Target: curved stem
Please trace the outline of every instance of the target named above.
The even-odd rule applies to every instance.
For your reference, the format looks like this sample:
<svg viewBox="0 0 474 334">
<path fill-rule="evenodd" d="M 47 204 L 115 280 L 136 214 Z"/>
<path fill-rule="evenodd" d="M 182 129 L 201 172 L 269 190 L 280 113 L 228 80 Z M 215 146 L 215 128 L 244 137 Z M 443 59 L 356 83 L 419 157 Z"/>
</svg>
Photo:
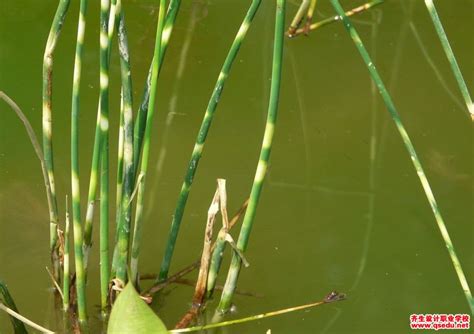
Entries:
<svg viewBox="0 0 474 334">
<path fill-rule="evenodd" d="M 60 268 L 58 234 L 58 212 L 54 178 L 53 148 L 52 139 L 52 87 L 53 65 L 53 55 L 69 6 L 70 0 L 60 0 L 55 14 L 46 45 L 43 60 L 43 74 L 42 97 L 43 100 L 42 109 L 43 150 L 45 163 L 48 174 L 51 194 L 50 223 L 50 243 L 51 257 L 53 268 L 53 274 L 56 281 L 59 281 L 60 275 Z"/>
<path fill-rule="evenodd" d="M 77 300 L 79 320 L 84 323 L 87 319 L 86 302 L 85 281 L 84 262 L 82 244 L 83 246 L 83 235 L 81 219 L 79 168 L 79 99 L 84 37 L 86 25 L 86 15 L 88 0 L 81 0 L 78 27 L 75 56 L 71 114 L 71 172 L 72 204 L 73 226 L 76 279 Z"/>
<path fill-rule="evenodd" d="M 406 148 L 409 154 L 431 208 L 439 229 L 461 285 L 472 312 L 474 315 L 474 300 L 468 284 L 447 229 L 435 198 L 418 156 L 405 128 L 401 121 L 399 114 L 379 74 L 357 32 L 350 20 L 345 14 L 338 0 L 330 0 L 334 8 L 343 21 L 344 25 L 365 63 L 372 78 L 375 83 L 396 126 L 400 134 Z"/>
</svg>

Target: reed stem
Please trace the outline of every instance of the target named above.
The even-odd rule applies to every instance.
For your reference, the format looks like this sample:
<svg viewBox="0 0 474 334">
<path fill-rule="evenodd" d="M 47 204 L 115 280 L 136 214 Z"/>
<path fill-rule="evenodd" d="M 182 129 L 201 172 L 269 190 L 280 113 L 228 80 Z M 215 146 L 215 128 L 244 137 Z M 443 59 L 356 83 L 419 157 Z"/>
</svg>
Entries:
<svg viewBox="0 0 474 334">
<path fill-rule="evenodd" d="M 145 130 L 151 85 L 151 79 L 153 63 L 152 62 L 149 69 L 148 76 L 145 83 L 144 91 L 139 109 L 137 113 L 136 120 L 134 126 L 133 158 L 133 165 L 138 166 L 141 151 L 142 151 L 143 138 Z M 160 69 L 157 71 L 160 72 L 169 41 L 180 6 L 182 0 L 171 0 L 168 7 L 163 30 L 163 34 L 161 42 Z"/>
<path fill-rule="evenodd" d="M 122 135 L 123 139 L 122 166 L 122 174 L 123 174 L 120 198 L 118 204 L 118 217 L 117 226 L 119 229 L 125 226 L 131 227 L 131 212 L 132 207 L 130 203 L 134 185 L 135 167 L 133 164 L 133 114 L 132 107 L 133 103 L 132 94 L 132 86 L 129 54 L 127 33 L 126 32 L 124 14 L 120 7 L 120 15 L 118 33 L 120 59 L 122 87 L 122 113 L 121 117 L 123 122 L 123 131 Z"/>
<path fill-rule="evenodd" d="M 229 223 L 229 225 L 228 230 L 224 225 L 219 232 L 215 242 L 210 265 L 209 271 L 207 279 L 206 295 L 207 299 L 211 297 L 215 288 L 218 274 L 220 270 L 223 258 L 223 254 L 225 249 L 226 243 L 226 235 L 233 226 L 237 223 L 240 218 L 245 212 L 249 203 L 249 199 L 247 199 Z"/>
<path fill-rule="evenodd" d="M 317 0 L 311 0 L 311 3 L 308 9 L 308 11 L 306 17 L 306 21 L 304 29 L 306 34 L 309 30 L 309 29 L 314 13 L 317 4 Z"/>
<path fill-rule="evenodd" d="M 291 37 L 295 37 L 304 33 L 306 33 L 311 30 L 315 30 L 321 27 L 334 22 L 341 20 L 340 15 L 334 15 L 336 16 L 329 17 L 320 21 L 310 24 L 309 28 L 298 29 L 292 34 L 287 34 Z M 383 3 L 385 0 L 375 0 L 356 7 L 352 9 L 345 12 L 346 16 L 352 16 L 356 14 L 361 13 L 367 10 Z"/>
<path fill-rule="evenodd" d="M 244 217 L 239 237 L 237 243 L 237 247 L 242 253 L 246 250 L 254 220 L 268 165 L 273 141 L 275 125 L 277 118 L 282 68 L 285 16 L 286 0 L 277 0 L 275 26 L 275 31 L 273 53 L 272 76 L 271 83 L 270 98 L 264 136 L 256 172 L 251 191 L 249 204 Z M 234 251 L 226 282 L 224 288 L 218 308 L 222 312 L 227 312 L 230 308 L 233 295 L 236 287 L 238 276 L 242 263 L 241 257 Z"/>
<path fill-rule="evenodd" d="M 99 103 L 95 134 L 93 152 L 91 171 L 89 182 L 89 187 L 86 216 L 84 227 L 84 256 L 85 270 L 87 271 L 88 256 L 92 243 L 92 235 L 94 211 L 98 180 L 98 175 L 104 143 L 108 137 L 109 129 L 109 73 L 110 51 L 114 32 L 116 13 L 116 0 L 112 0 L 112 5 L 110 0 L 101 0 L 100 23 L 100 88 Z M 109 177 L 108 168 L 109 160 L 108 155 L 103 162 L 107 168 L 105 173 L 101 171 L 102 177 Z"/>
<path fill-rule="evenodd" d="M 138 260 L 140 249 L 144 207 L 144 196 L 149 157 L 151 138 L 151 133 L 155 106 L 157 89 L 158 75 L 162 60 L 162 36 L 164 31 L 165 21 L 165 10 L 166 0 L 160 0 L 159 11 L 154 51 L 150 94 L 147 117 L 144 136 L 142 160 L 141 159 L 140 174 L 144 176 L 138 186 L 138 193 L 135 217 L 135 223 L 132 243 L 132 247 L 130 264 L 131 282 L 136 285 L 138 278 Z M 125 268 L 128 251 L 128 243 L 129 233 L 124 226 L 119 233 L 119 264 L 117 270 L 117 277 L 125 282 L 126 273 Z"/>
<path fill-rule="evenodd" d="M 77 300 L 79 321 L 84 323 L 87 319 L 86 300 L 86 292 L 83 249 L 83 234 L 81 220 L 79 165 L 79 99 L 84 37 L 86 25 L 86 15 L 88 0 L 80 0 L 80 8 L 77 37 L 75 56 L 71 114 L 71 172 L 72 204 L 73 226 L 76 279 Z"/>
<path fill-rule="evenodd" d="M 100 199 L 100 280 L 101 302 L 101 308 L 103 313 L 105 314 L 108 304 L 108 296 L 110 275 L 109 260 L 109 177 L 108 179 L 109 171 L 109 140 L 108 134 L 103 138 L 101 158 Z"/>
<path fill-rule="evenodd" d="M 231 46 L 223 65 L 210 99 L 195 143 L 189 164 L 186 172 L 173 217 L 162 263 L 157 281 L 165 280 L 168 275 L 172 257 L 190 189 L 201 157 L 206 138 L 208 133 L 221 95 L 227 78 L 242 43 L 246 36 L 255 15 L 262 0 L 253 0 L 243 21 Z"/>
<path fill-rule="evenodd" d="M 60 280 L 60 261 L 58 237 L 58 211 L 55 187 L 54 172 L 52 134 L 52 90 L 53 68 L 53 56 L 69 6 L 70 0 L 60 0 L 55 14 L 46 45 L 43 60 L 43 72 L 42 95 L 43 102 L 42 106 L 43 146 L 43 152 L 50 185 L 52 200 L 52 207 L 50 211 L 50 248 L 54 279 L 59 282 Z"/>
<path fill-rule="evenodd" d="M 66 194 L 66 214 L 65 221 L 64 242 L 64 246 L 63 269 L 63 308 L 66 312 L 69 308 L 70 304 L 70 243 L 69 239 L 70 235 L 70 222 L 69 207 L 68 198 Z"/>
<path fill-rule="evenodd" d="M 131 80 L 128 44 L 128 38 L 126 32 L 124 18 L 120 3 L 117 7 L 118 11 L 117 29 L 118 39 L 118 46 L 120 58 L 121 74 L 122 87 L 121 88 L 121 96 L 120 113 L 119 128 L 117 165 L 116 196 L 116 224 L 118 227 L 121 211 L 121 207 L 123 180 L 123 165 L 124 143 L 124 109 L 125 105 L 124 96 L 124 89 L 127 89 L 131 90 Z M 128 67 L 128 74 L 124 77 L 123 70 L 124 65 Z M 127 84 L 127 75 L 130 79 L 130 85 Z"/>
<path fill-rule="evenodd" d="M 119 123 L 118 138 L 117 161 L 117 167 L 116 190 L 116 197 L 115 201 L 116 207 L 116 227 L 118 228 L 122 211 L 121 206 L 123 191 L 123 168 L 124 140 L 124 107 L 123 86 L 121 90 L 120 116 Z"/>
<path fill-rule="evenodd" d="M 356 30 L 349 19 L 345 14 L 338 0 L 330 0 L 337 14 L 341 16 L 345 27 L 364 61 L 372 78 L 375 83 L 396 126 L 400 134 L 406 148 L 410 156 L 427 198 L 430 205 L 445 244 L 463 290 L 472 312 L 474 315 L 474 301 L 468 284 L 447 229 L 424 171 L 413 145 L 402 123 L 397 110 L 386 88 Z"/>
<path fill-rule="evenodd" d="M 470 116 L 472 121 L 474 121 L 474 105 L 465 82 L 462 74 L 451 47 L 448 39 L 441 22 L 437 12 L 434 4 L 432 0 L 425 0 L 425 4 L 433 22 L 436 31 L 438 35 L 444 51 L 451 66 L 454 75 L 457 82 L 462 95 L 464 99 Z"/>
</svg>

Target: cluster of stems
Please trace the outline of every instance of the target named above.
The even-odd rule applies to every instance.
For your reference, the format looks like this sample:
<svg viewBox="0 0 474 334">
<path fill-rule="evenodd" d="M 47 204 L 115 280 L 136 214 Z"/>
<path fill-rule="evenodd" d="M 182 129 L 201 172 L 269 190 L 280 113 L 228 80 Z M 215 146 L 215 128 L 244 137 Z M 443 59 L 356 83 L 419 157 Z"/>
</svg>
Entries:
<svg viewBox="0 0 474 334">
<path fill-rule="evenodd" d="M 253 0 L 232 44 L 222 67 L 204 115 L 191 156 L 178 199 L 173 217 L 164 255 L 161 266 L 159 275 L 157 279 L 158 282 L 167 278 L 179 230 L 183 217 L 185 208 L 193 180 L 202 154 L 206 139 L 212 123 L 224 86 L 242 43 L 245 38 L 261 2 L 261 0 Z"/>
<path fill-rule="evenodd" d="M 144 176 L 148 165 L 153 115 L 156 98 L 156 90 L 158 75 L 180 5 L 181 0 L 172 0 L 166 13 L 166 0 L 160 0 L 160 5 L 154 56 L 151 67 L 149 85 L 147 81 L 143 102 L 134 120 L 133 113 L 133 102 L 130 60 L 124 14 L 121 0 L 100 0 L 100 91 L 85 219 L 81 219 L 80 177 L 79 168 L 79 141 L 80 89 L 88 0 L 80 0 L 73 83 L 71 110 L 71 170 L 72 228 L 74 243 L 75 282 L 78 318 L 83 323 L 87 318 L 86 285 L 89 254 L 92 246 L 94 210 L 98 195 L 100 199 L 100 250 L 101 304 L 102 310 L 106 312 L 109 302 L 109 286 L 112 279 L 116 279 L 124 285 L 127 281 L 130 267 L 132 271 L 131 280 L 136 284 L 138 255 L 139 253 L 145 178 L 139 178 L 138 186 L 138 200 L 133 238 L 131 243 L 130 231 L 132 226 L 132 195 L 137 179 L 137 169 Z M 64 233 L 59 229 L 58 209 L 54 181 L 52 133 L 52 89 L 53 55 L 69 5 L 69 0 L 60 0 L 47 43 L 43 63 L 43 143 L 44 159 L 40 147 L 39 154 L 43 167 L 50 214 L 50 245 L 55 283 L 62 282 L 61 294 L 65 311 L 69 309 L 71 301 L 70 296 L 71 282 L 70 275 L 70 233 L 69 210 L 67 202 Z M 110 219 L 109 204 L 110 183 L 109 170 L 109 67 L 113 38 L 117 35 L 121 72 L 121 97 L 118 163 L 118 169 L 116 187 L 116 219 L 117 229 L 115 250 L 111 269 L 109 250 Z M 138 125 L 140 119 L 144 119 L 143 130 Z M 140 152 L 143 152 L 139 169 Z M 60 252 L 62 241 L 64 253 Z"/>
<path fill-rule="evenodd" d="M 166 0 L 160 0 L 153 56 L 140 105 L 135 116 L 133 112 L 133 96 L 129 48 L 122 0 L 100 0 L 100 89 L 85 218 L 82 222 L 79 163 L 79 139 L 80 89 L 88 0 L 80 0 L 80 4 L 73 78 L 71 112 L 71 170 L 72 228 L 74 243 L 75 282 L 78 317 L 80 321 L 87 321 L 86 286 L 89 254 L 92 246 L 95 203 L 100 196 L 100 286 L 102 311 L 106 312 L 109 305 L 110 282 L 123 286 L 130 280 L 138 289 L 140 281 L 138 267 L 144 218 L 144 202 L 152 136 L 152 126 L 156 107 L 158 78 L 180 6 L 182 0 L 171 0 L 166 11 Z M 277 119 L 282 71 L 286 0 L 276 0 L 276 8 L 271 85 L 267 117 L 261 149 L 249 198 L 235 221 L 227 222 L 226 197 L 221 193 L 221 209 L 226 220 L 211 250 L 212 225 L 208 230 L 206 269 L 201 268 L 199 301 L 212 295 L 221 265 L 225 244 L 230 243 L 233 248 L 232 259 L 218 309 L 222 312 L 229 311 L 242 264 L 246 262 L 244 255 L 247 248 L 269 162 Z M 54 281 L 63 283 L 62 292 L 64 309 L 70 308 L 70 225 L 68 204 L 66 199 L 66 215 L 64 233 L 60 231 L 54 176 L 52 133 L 52 91 L 53 55 L 69 5 L 69 0 L 60 0 L 52 25 L 43 59 L 43 156 L 38 147 L 48 196 L 50 228 L 50 246 Z M 338 15 L 311 24 L 317 0 L 303 0 L 290 26 L 288 34 L 294 36 L 336 21 L 342 20 L 368 68 L 369 72 L 391 115 L 413 162 L 469 304 L 474 312 L 474 302 L 464 274 L 422 166 L 390 96 L 360 38 L 348 17 L 380 4 L 384 0 L 375 0 L 345 12 L 337 0 L 330 0 Z M 155 282 L 162 285 L 167 279 L 187 201 L 220 98 L 232 67 L 262 0 L 252 0 L 223 64 L 207 106 L 194 146 L 174 212 L 159 273 Z M 116 235 L 112 261 L 110 261 L 109 237 L 110 233 L 110 202 L 109 72 L 112 44 L 116 35 L 120 61 L 121 87 L 120 122 L 118 139 L 117 170 L 115 206 Z M 424 0 L 449 60 L 470 114 L 474 118 L 473 104 L 432 1 Z M 245 214 L 237 243 L 230 237 L 229 230 L 245 210 Z M 304 28 L 298 29 L 305 16 L 306 20 Z M 133 220 L 133 203 L 136 196 L 136 202 Z M 60 252 L 62 241 L 64 252 Z"/>
<path fill-rule="evenodd" d="M 171 0 L 166 13 L 166 0 L 160 0 L 154 55 L 140 106 L 134 118 L 130 61 L 124 15 L 120 0 L 101 0 L 100 23 L 100 91 L 85 218 L 81 221 L 81 209 L 79 158 L 79 112 L 81 73 L 88 0 L 81 0 L 77 36 L 71 111 L 71 154 L 72 230 L 74 238 L 74 255 L 78 316 L 80 321 L 87 320 L 86 284 L 89 254 L 92 246 L 94 211 L 99 189 L 100 207 L 100 248 L 101 304 L 103 312 L 107 309 L 109 298 L 109 284 L 112 279 L 122 286 L 129 280 L 138 287 L 138 264 L 143 224 L 144 202 L 146 178 L 150 156 L 152 125 L 156 101 L 158 77 L 180 4 L 180 0 Z M 226 57 L 209 102 L 200 128 L 178 200 L 159 275 L 157 281 L 166 280 L 189 192 L 222 91 L 238 53 L 262 0 L 252 1 Z M 276 117 L 281 69 L 285 1 L 278 0 L 271 97 L 269 112 L 262 150 L 249 205 L 238 245 L 235 249 L 240 259 L 246 246 L 268 162 Z M 112 41 L 117 34 L 122 83 L 121 90 L 120 125 L 118 143 L 116 193 L 116 242 L 111 266 L 109 260 L 109 195 L 110 191 L 109 176 L 109 70 Z M 45 54 L 43 120 L 43 143 L 51 204 L 51 249 L 53 255 L 59 248 L 59 234 L 53 168 L 51 99 L 52 93 L 52 55 L 69 2 L 60 1 Z M 66 221 L 64 234 L 64 248 L 62 273 L 63 283 L 62 291 L 64 308 L 69 309 L 71 283 L 69 269 L 70 250 L 69 243 L 69 210 L 66 203 Z M 210 273 L 214 278 L 207 288 L 208 295 L 212 294 L 222 258 L 222 250 L 227 240 L 222 235 L 214 252 Z M 53 259 L 55 280 L 59 282 L 61 277 L 60 256 L 58 250 Z M 136 191 L 135 216 L 132 223 L 132 203 Z"/>
</svg>

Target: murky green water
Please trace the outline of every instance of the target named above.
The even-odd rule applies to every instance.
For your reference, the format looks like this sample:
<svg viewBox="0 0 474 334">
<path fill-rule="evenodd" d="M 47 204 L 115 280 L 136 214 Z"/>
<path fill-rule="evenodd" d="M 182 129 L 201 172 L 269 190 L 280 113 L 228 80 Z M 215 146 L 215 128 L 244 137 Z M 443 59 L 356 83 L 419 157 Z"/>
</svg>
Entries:
<svg viewBox="0 0 474 334">
<path fill-rule="evenodd" d="M 348 301 L 216 331 L 226 333 L 301 333 L 408 333 L 410 313 L 469 313 L 469 309 L 412 164 L 380 98 L 372 92 L 368 73 L 341 24 L 332 24 L 301 38 L 286 41 L 280 112 L 270 169 L 247 253 L 251 266 L 240 274 L 239 288 L 265 296 L 261 298 L 236 296 L 237 312 L 228 317 L 240 317 L 318 300 L 334 289 L 348 293 Z M 472 126 L 466 116 L 462 98 L 422 1 L 390 1 L 353 19 L 393 97 L 425 167 L 467 277 L 473 287 L 474 262 Z M 154 129 L 152 171 L 148 178 L 146 223 L 140 268 L 143 273 L 158 271 L 171 217 L 191 150 L 206 105 L 226 53 L 250 2 L 237 0 L 215 1 L 184 1 L 160 79 L 158 112 Z M 172 267 L 173 272 L 194 261 L 200 254 L 207 209 L 215 190 L 215 178 L 227 178 L 230 212 L 236 211 L 249 192 L 261 142 L 269 93 L 274 1 L 264 0 L 226 85 L 190 197 Z M 60 332 L 63 320 L 55 313 L 46 267 L 49 263 L 47 206 L 39 165 L 21 123 L 2 102 L 0 109 L 0 278 L 7 283 L 23 315 Z M 41 69 L 42 55 L 56 1 L 2 1 L 0 5 L 0 88 L 17 101 L 39 135 L 41 127 Z M 65 194 L 69 192 L 69 130 L 72 72 L 78 3 L 74 0 L 55 57 L 54 106 L 54 135 L 58 191 L 62 215 Z M 88 177 L 98 94 L 98 2 L 90 2 L 81 103 L 81 173 L 84 180 Z M 157 10 L 156 1 L 129 1 L 125 4 L 132 54 L 134 87 L 137 106 L 152 51 Z M 474 53 L 472 39 L 473 1 L 437 1 L 438 10 L 469 88 L 473 93 Z M 164 321 L 171 327 L 187 309 L 194 290 L 181 285 L 170 290 L 156 306 Z M 93 255 L 88 290 L 92 333 L 100 332 L 97 253 Z M 112 69 L 112 129 L 117 126 L 119 78 L 118 60 L 114 54 Z M 334 14 L 328 1 L 320 1 L 317 18 Z M 8 318 L 0 313 L 0 332 L 10 332 Z M 296 1 L 289 1 L 287 20 L 297 11 Z M 211 318 L 216 303 L 211 303 L 202 319 Z M 361 1 L 343 1 L 345 9 L 358 5 Z M 375 160 L 370 159 L 370 142 L 375 141 Z M 86 194 L 87 182 L 82 182 L 82 192 Z"/>
</svg>

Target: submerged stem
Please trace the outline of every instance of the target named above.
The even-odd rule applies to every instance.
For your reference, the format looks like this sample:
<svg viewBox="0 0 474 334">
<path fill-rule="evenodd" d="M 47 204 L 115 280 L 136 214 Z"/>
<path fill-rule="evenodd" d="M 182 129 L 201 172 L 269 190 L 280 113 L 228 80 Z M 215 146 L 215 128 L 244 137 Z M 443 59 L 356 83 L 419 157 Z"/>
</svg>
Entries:
<svg viewBox="0 0 474 334">
<path fill-rule="evenodd" d="M 397 110 L 386 88 L 356 30 L 349 19 L 345 14 L 338 0 L 331 0 L 332 5 L 336 11 L 342 18 L 344 25 L 365 63 L 371 76 L 377 87 L 394 122 L 400 134 L 406 148 L 411 158 L 413 164 L 421 183 L 444 241 L 455 270 L 463 290 L 472 312 L 474 315 L 474 300 L 460 262 L 455 252 L 454 247 L 432 191 L 420 161 L 406 130 L 402 123 Z"/>
</svg>

